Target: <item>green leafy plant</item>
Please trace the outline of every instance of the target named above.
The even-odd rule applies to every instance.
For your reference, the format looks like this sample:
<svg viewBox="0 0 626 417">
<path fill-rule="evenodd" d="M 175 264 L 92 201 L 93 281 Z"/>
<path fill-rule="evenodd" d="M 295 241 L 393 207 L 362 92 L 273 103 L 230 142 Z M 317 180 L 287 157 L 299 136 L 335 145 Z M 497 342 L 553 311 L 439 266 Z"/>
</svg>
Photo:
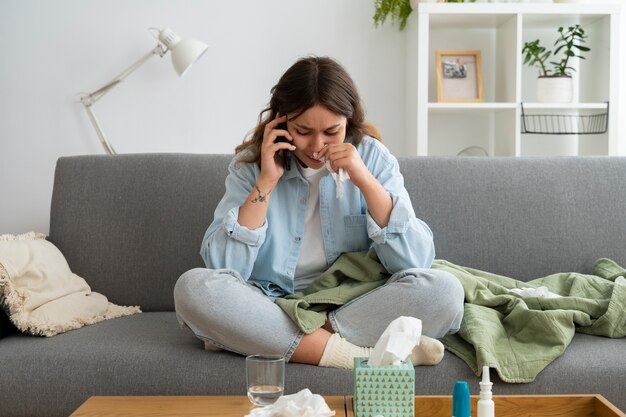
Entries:
<svg viewBox="0 0 626 417">
<path fill-rule="evenodd" d="M 569 26 L 566 31 L 563 26 L 558 28 L 559 37 L 554 44 L 556 47 L 554 53 L 541 45 L 539 39 L 531 42 L 526 42 L 522 51 L 524 55 L 524 64 L 531 66 L 535 66 L 539 68 L 541 76 L 571 76 L 571 71 L 575 71 L 574 67 L 569 66 L 570 59 L 575 58 L 586 59 L 580 54 L 590 51 L 590 48 L 582 45 L 587 37 L 583 29 L 580 25 Z M 547 69 L 547 62 L 549 58 L 556 59 L 561 52 L 561 59 L 548 62 L 553 65 L 552 69 Z"/>
<path fill-rule="evenodd" d="M 409 0 L 374 0 L 375 7 L 374 22 L 376 26 L 383 24 L 389 16 L 392 26 L 398 22 L 399 22 L 399 30 L 402 31 L 406 26 L 408 18 L 412 11 L 412 8 Z M 445 0 L 448 2 L 453 3 L 461 3 L 466 0 Z M 467 0 L 469 2 L 474 2 L 477 0 Z"/>
<path fill-rule="evenodd" d="M 399 22 L 399 30 L 402 31 L 406 26 L 407 20 L 412 11 L 412 9 L 409 0 L 375 0 L 375 13 L 373 18 L 376 26 L 383 24 L 387 19 L 389 17 L 393 26 L 397 22 Z"/>
</svg>

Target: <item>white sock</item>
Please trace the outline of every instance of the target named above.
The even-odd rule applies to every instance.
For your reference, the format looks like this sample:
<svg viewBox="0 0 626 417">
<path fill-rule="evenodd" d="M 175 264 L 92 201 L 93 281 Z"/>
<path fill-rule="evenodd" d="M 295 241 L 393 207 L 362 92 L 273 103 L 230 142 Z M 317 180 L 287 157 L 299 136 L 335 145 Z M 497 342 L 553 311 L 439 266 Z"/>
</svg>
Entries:
<svg viewBox="0 0 626 417">
<path fill-rule="evenodd" d="M 438 340 L 422 335 L 420 339 L 419 345 L 415 346 L 411 354 L 412 362 L 414 366 L 419 365 L 436 365 L 443 359 L 444 353 L 444 345 Z"/>
<path fill-rule="evenodd" d="M 356 346 L 340 336 L 336 333 L 333 333 L 327 343 L 318 366 L 349 369 L 354 369 L 354 357 L 369 357 L 372 348 Z"/>
</svg>

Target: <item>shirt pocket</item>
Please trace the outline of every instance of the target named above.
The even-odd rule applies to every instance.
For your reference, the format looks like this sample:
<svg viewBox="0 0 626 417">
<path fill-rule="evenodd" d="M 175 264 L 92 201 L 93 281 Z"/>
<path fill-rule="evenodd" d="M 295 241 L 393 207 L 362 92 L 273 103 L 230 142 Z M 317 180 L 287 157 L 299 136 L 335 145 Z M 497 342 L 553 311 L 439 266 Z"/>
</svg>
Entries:
<svg viewBox="0 0 626 417">
<path fill-rule="evenodd" d="M 367 220 L 366 215 L 346 215 L 344 218 L 344 224 L 345 232 L 343 237 L 344 247 L 341 251 L 344 252 L 350 252 L 367 250 L 369 246 L 367 228 Z"/>
</svg>

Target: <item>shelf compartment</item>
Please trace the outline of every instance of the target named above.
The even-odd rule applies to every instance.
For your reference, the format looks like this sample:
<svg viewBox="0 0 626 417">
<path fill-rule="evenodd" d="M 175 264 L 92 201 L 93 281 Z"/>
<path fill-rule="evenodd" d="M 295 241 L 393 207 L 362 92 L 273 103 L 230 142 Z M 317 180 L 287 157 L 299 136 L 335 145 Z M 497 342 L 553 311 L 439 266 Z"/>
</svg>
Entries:
<svg viewBox="0 0 626 417">
<path fill-rule="evenodd" d="M 526 114 L 523 103 L 520 104 L 521 108 L 521 134 L 572 135 L 601 134 L 606 133 L 608 129 L 609 107 L 608 101 L 604 112 L 590 115 L 572 114 Z"/>
<path fill-rule="evenodd" d="M 466 148 L 475 146 L 485 149 L 489 156 L 507 156 L 515 154 L 515 137 L 511 133 L 511 127 L 517 124 L 518 111 L 516 107 L 491 109 L 483 108 L 467 108 L 429 109 L 428 139 L 426 154 L 441 156 L 452 156 L 456 155 Z"/>
</svg>

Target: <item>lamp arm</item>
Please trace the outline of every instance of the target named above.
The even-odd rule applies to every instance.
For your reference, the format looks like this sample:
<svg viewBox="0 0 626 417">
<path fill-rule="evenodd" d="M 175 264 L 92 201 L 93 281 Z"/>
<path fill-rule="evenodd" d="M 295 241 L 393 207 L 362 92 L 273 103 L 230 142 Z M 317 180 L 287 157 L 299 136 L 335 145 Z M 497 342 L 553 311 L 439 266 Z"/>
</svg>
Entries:
<svg viewBox="0 0 626 417">
<path fill-rule="evenodd" d="M 98 121 L 90 105 L 89 106 L 85 105 L 85 108 L 87 112 L 91 122 L 94 127 L 102 145 L 107 153 L 107 154 L 112 155 L 116 154 L 115 150 L 106 138 Z"/>
<path fill-rule="evenodd" d="M 125 79 L 153 56 L 158 55 L 162 57 L 167 51 L 161 43 L 158 43 L 156 47 L 151 50 L 145 55 L 109 82 L 97 90 L 89 94 L 82 96 L 81 100 L 85 106 L 91 105 L 98 101 L 98 100 L 119 83 Z"/>
<path fill-rule="evenodd" d="M 163 57 L 168 50 L 159 42 L 157 46 L 150 51 L 104 86 L 89 94 L 84 95 L 80 99 L 85 108 L 92 123 L 105 150 L 110 155 L 117 153 L 107 139 L 96 117 L 92 107 L 97 101 L 136 70 L 153 56 L 156 55 Z"/>
</svg>

